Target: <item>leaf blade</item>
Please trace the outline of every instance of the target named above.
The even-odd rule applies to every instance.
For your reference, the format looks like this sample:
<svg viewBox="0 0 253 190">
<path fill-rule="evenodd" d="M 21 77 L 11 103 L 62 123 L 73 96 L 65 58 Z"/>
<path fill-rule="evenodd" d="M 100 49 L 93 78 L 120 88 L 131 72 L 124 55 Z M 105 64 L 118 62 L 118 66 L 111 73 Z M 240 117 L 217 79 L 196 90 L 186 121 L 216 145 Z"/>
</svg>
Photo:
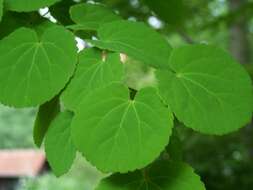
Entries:
<svg viewBox="0 0 253 190">
<path fill-rule="evenodd" d="M 136 190 L 140 189 L 145 190 L 152 189 L 175 190 L 183 190 L 188 189 L 201 190 L 205 190 L 205 186 L 201 181 L 199 176 L 195 174 L 192 168 L 184 163 L 178 162 L 159 161 L 151 165 L 147 168 L 142 171 L 138 171 L 125 174 L 115 174 L 104 179 L 100 183 L 95 190 L 122 190 L 120 189 L 129 190 Z"/>
<path fill-rule="evenodd" d="M 5 0 L 5 5 L 8 10 L 10 10 L 20 12 L 26 12 L 38 10 L 40 8 L 47 7 L 52 5 L 57 2 L 62 1 L 60 0 L 35 0 L 37 1 L 31 0 L 26 0 L 25 2 L 22 0 Z"/>
<path fill-rule="evenodd" d="M 113 11 L 104 6 L 100 4 L 96 4 L 83 3 L 72 6 L 70 9 L 70 15 L 72 20 L 83 30 L 97 30 L 101 25 L 105 23 L 110 22 L 121 19 L 120 16 L 116 15 Z"/>
<path fill-rule="evenodd" d="M 102 25 L 98 30 L 98 34 L 99 40 L 90 41 L 93 45 L 103 49 L 107 49 L 113 51 L 119 52 L 120 53 L 124 53 L 135 59 L 140 61 L 150 66 L 158 68 L 162 68 L 167 67 L 167 61 L 169 58 L 172 49 L 166 40 L 159 34 L 147 26 L 143 23 L 140 23 L 128 21 L 115 21 Z"/>
<path fill-rule="evenodd" d="M 63 28 L 58 26 L 54 26 L 47 29 L 43 35 L 39 38 L 35 32 L 36 31 L 26 28 L 22 28 L 18 29 L 0 41 L 0 69 L 1 67 L 0 75 L 1 79 L 0 86 L 3 90 L 0 94 L 0 101 L 4 104 L 17 107 L 27 107 L 40 105 L 51 99 L 61 91 L 72 75 L 75 67 L 77 53 L 74 38 L 74 36 Z M 56 36 L 61 36 L 61 38 L 56 38 Z"/>
<path fill-rule="evenodd" d="M 173 116 L 169 110 L 161 103 L 155 89 L 151 88 L 143 89 L 138 93 L 133 101 L 129 99 L 129 93 L 127 88 L 120 84 L 114 84 L 102 89 L 100 89 L 83 100 L 82 104 L 77 111 L 72 124 L 72 133 L 74 142 L 78 150 L 81 151 L 86 158 L 99 169 L 106 172 L 124 172 L 131 171 L 135 169 L 143 167 L 153 161 L 158 156 L 168 143 L 173 123 Z M 84 121 L 83 118 L 89 118 Z"/>
<path fill-rule="evenodd" d="M 118 53 L 109 53 L 103 57 L 102 52 L 96 49 L 91 48 L 83 51 L 79 55 L 79 63 L 75 74 L 67 88 L 64 91 L 61 98 L 65 106 L 69 109 L 74 111 L 78 106 L 81 102 L 83 98 L 97 89 L 108 85 L 114 82 L 118 82 L 122 81 L 123 75 L 123 66 L 120 61 L 120 57 Z"/>
<path fill-rule="evenodd" d="M 34 143 L 38 146 L 36 147 L 40 147 L 43 141 L 45 135 L 50 125 L 50 124 L 55 117 L 60 111 L 60 106 L 58 96 L 47 102 L 39 107 L 39 110 L 36 116 L 35 122 L 34 125 L 33 135 Z"/>
<path fill-rule="evenodd" d="M 76 150 L 71 138 L 70 127 L 72 121 L 73 115 L 74 114 L 68 111 L 64 112 L 60 113 L 52 122 L 48 131 L 45 138 L 45 149 L 46 155 L 50 165 L 52 168 L 56 176 L 60 176 L 67 172 L 70 168 L 75 158 L 76 154 Z"/>
<path fill-rule="evenodd" d="M 249 122 L 252 114 L 252 88 L 250 79 L 247 73 L 242 68 L 229 54 L 218 48 L 206 45 L 196 45 L 192 46 L 187 46 L 174 50 L 170 59 L 170 66 L 173 70 L 172 72 L 168 70 L 160 71 L 157 72 L 160 92 L 165 101 L 169 104 L 179 120 L 183 122 L 186 126 L 203 133 L 210 134 L 220 135 L 237 130 L 248 122 Z"/>
</svg>

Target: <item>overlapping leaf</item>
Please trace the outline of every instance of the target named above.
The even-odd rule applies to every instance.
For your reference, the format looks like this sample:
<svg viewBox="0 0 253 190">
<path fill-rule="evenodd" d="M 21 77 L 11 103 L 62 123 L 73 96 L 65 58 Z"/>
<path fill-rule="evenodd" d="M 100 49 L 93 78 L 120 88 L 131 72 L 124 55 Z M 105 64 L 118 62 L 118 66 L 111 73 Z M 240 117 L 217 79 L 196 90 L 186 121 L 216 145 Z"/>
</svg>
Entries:
<svg viewBox="0 0 253 190">
<path fill-rule="evenodd" d="M 38 10 L 40 8 L 47 7 L 52 5 L 57 2 L 62 1 L 60 0 L 4 0 L 5 5 L 8 10 L 10 10 L 20 12 L 25 12 Z"/>
<path fill-rule="evenodd" d="M 97 190 L 156 190 L 154 189 L 161 190 L 205 190 L 205 186 L 201 181 L 199 176 L 194 173 L 193 169 L 189 166 L 183 163 L 179 162 L 174 162 L 160 161 L 155 163 L 146 169 L 126 174 L 115 174 L 102 180 L 96 189 Z"/>
<path fill-rule="evenodd" d="M 50 165 L 51 166 L 53 170 L 55 175 L 58 176 L 62 175 L 67 172 L 70 168 L 74 160 L 76 155 L 76 151 L 75 147 L 71 138 L 71 132 L 70 128 L 73 116 L 73 113 L 66 111 L 57 115 L 57 116 L 52 122 L 48 131 L 46 135 L 45 142 L 45 147 L 46 155 Z"/>
<path fill-rule="evenodd" d="M 122 19 L 117 15 L 110 9 L 102 5 L 98 4 L 86 4 L 82 3 L 84 4 L 80 4 L 72 6 L 70 10 L 70 13 L 71 19 L 78 25 L 74 27 L 84 30 L 97 30 L 102 24 Z"/>
<path fill-rule="evenodd" d="M 141 61 L 146 64 L 158 68 L 162 68 L 166 67 L 170 54 L 172 49 L 166 40 L 159 34 L 147 26 L 143 23 L 134 22 L 128 21 L 115 21 L 102 25 L 98 30 L 98 36 L 99 40 L 91 41 L 92 44 L 100 48 L 119 52 L 124 53 L 137 60 Z"/>
<path fill-rule="evenodd" d="M 168 143 L 173 123 L 173 114 L 161 102 L 155 88 L 146 88 L 138 92 L 134 100 L 130 100 L 129 95 L 129 90 L 121 84 L 113 84 L 109 86 L 98 90 L 85 98 L 77 111 L 72 124 L 72 134 L 74 142 L 78 150 L 82 152 L 87 159 L 99 169 L 105 172 L 125 172 L 144 167 L 156 159 Z"/>
<path fill-rule="evenodd" d="M 40 147 L 43 141 L 45 135 L 48 129 L 51 122 L 59 112 L 60 111 L 60 107 L 59 98 L 57 95 L 56 97 L 49 101 L 39 107 L 39 110 L 37 114 L 34 126 L 33 134 L 34 142 L 38 147 Z"/>
<path fill-rule="evenodd" d="M 120 61 L 120 57 L 118 53 L 109 53 L 103 57 L 101 51 L 92 48 L 90 49 L 86 49 L 80 53 L 79 58 L 79 63 L 75 74 L 73 78 L 67 88 L 63 93 L 62 98 L 64 104 L 68 109 L 75 110 L 80 103 L 83 98 L 94 90 L 108 85 L 113 82 L 118 82 L 122 81 L 123 75 L 123 66 Z"/>
<path fill-rule="evenodd" d="M 168 64 L 172 70 L 164 70 L 158 71 L 157 75 L 159 80 L 159 88 L 162 96 L 176 114 L 177 118 L 187 126 L 201 132 L 209 134 L 223 134 L 234 131 L 238 129 L 250 121 L 252 113 L 253 98 L 251 82 L 250 78 L 243 68 L 232 58 L 224 51 L 212 46 L 202 45 L 196 45 L 192 46 L 188 46 L 177 49 L 174 50 Z"/>
<path fill-rule="evenodd" d="M 34 106 L 42 104 L 51 99 L 61 91 L 73 73 L 76 62 L 76 48 L 74 38 L 74 36 L 63 28 L 58 26 L 54 26 L 46 30 L 42 36 L 38 37 L 35 31 L 27 28 L 21 28 L 15 31 L 5 38 L 0 41 L 0 87 L 1 91 L 0 96 L 0 102 L 9 105 L 19 107 Z"/>
</svg>

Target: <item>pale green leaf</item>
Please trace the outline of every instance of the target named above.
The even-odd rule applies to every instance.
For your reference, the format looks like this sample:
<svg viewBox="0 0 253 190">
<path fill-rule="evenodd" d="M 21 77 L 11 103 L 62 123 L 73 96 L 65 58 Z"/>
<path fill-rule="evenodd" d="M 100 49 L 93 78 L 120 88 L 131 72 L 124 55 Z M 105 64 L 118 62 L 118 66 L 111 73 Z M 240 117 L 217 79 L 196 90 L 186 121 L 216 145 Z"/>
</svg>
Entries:
<svg viewBox="0 0 253 190">
<path fill-rule="evenodd" d="M 111 22 L 116 20 L 120 20 L 121 18 L 117 15 L 110 9 L 100 4 L 96 4 L 82 3 L 83 4 L 78 4 L 71 7 L 70 10 L 70 15 L 72 20 L 78 25 L 80 29 L 85 30 L 96 30 L 100 27 L 99 26 L 105 23 Z"/>
<path fill-rule="evenodd" d="M 252 114 L 253 101 L 251 80 L 245 70 L 226 52 L 218 48 L 207 45 L 196 45 L 192 46 L 188 46 L 177 49 L 174 50 L 169 61 L 170 70 L 162 70 L 157 72 L 159 83 L 160 94 L 169 105 L 179 120 L 185 124 L 186 126 L 203 133 L 219 135 L 234 131 L 246 124 L 250 121 Z"/>
<path fill-rule="evenodd" d="M 26 12 L 38 10 L 40 8 L 47 7 L 52 5 L 57 2 L 61 1 L 62 0 L 4 0 L 4 1 L 6 8 L 6 9 L 19 12 Z"/>
<path fill-rule="evenodd" d="M 205 190 L 205 187 L 200 178 L 197 174 L 195 174 L 192 168 L 184 163 L 178 162 L 159 161 L 153 164 L 149 167 L 143 170 L 137 171 L 131 173 L 125 174 L 114 174 L 102 180 L 98 186 L 97 186 L 96 190 Z"/>
<path fill-rule="evenodd" d="M 74 142 L 78 150 L 81 151 L 86 158 L 88 160 L 100 170 L 106 172 L 126 172 L 141 168 L 149 164 L 156 159 L 168 143 L 173 123 L 173 114 L 162 104 L 155 88 L 150 88 L 143 89 L 138 92 L 134 100 L 129 99 L 129 89 L 121 84 L 113 84 L 98 90 L 85 98 L 77 111 L 72 124 L 72 134 Z"/>
<path fill-rule="evenodd" d="M 98 36 L 99 40 L 89 41 L 94 45 L 100 48 L 115 51 L 126 54 L 133 58 L 142 62 L 150 66 L 156 67 L 158 68 L 162 67 L 162 68 L 166 67 L 170 54 L 172 49 L 164 37 L 143 23 L 134 22 L 130 21 L 115 21 L 110 23 L 104 24 L 98 29 Z"/>
<path fill-rule="evenodd" d="M 75 67 L 77 51 L 74 39 L 74 36 L 63 28 L 58 26 L 54 26 L 46 30 L 42 36 L 38 37 L 35 31 L 27 28 L 21 28 L 15 31 L 0 41 L 0 87 L 1 91 L 0 96 L 0 101 L 4 104 L 19 107 L 24 107 L 40 105 L 51 99 L 59 93 L 64 87 L 72 75 Z"/>
<path fill-rule="evenodd" d="M 40 147 L 43 141 L 45 135 L 48 129 L 51 122 L 59 112 L 60 110 L 59 98 L 57 95 L 56 97 L 49 101 L 39 107 L 39 110 L 37 114 L 34 126 L 33 135 L 34 143 L 39 147 Z"/>
<path fill-rule="evenodd" d="M 70 128 L 73 116 L 73 113 L 69 112 L 68 110 L 57 115 L 57 117 L 53 120 L 47 133 L 46 132 L 45 143 L 45 149 L 46 155 L 50 165 L 53 170 L 53 171 L 56 176 L 60 176 L 67 172 L 70 168 L 75 158 L 76 154 L 76 150 L 71 137 L 71 130 Z"/>
<path fill-rule="evenodd" d="M 79 58 L 79 63 L 75 74 L 73 78 L 67 88 L 62 95 L 62 99 L 65 106 L 69 109 L 74 110 L 80 103 L 83 98 L 94 90 L 108 85 L 113 82 L 117 82 L 122 81 L 123 75 L 123 65 L 120 61 L 120 57 L 118 53 L 108 53 L 107 55 L 103 55 L 101 51 L 92 48 L 90 49 L 86 49 L 80 53 Z"/>
</svg>

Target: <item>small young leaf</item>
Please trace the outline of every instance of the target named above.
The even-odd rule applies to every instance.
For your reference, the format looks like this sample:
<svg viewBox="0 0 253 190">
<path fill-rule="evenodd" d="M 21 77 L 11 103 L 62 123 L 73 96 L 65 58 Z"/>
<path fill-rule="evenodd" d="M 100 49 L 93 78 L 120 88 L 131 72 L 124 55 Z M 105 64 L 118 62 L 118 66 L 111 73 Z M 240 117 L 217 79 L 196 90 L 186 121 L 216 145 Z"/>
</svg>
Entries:
<svg viewBox="0 0 253 190">
<path fill-rule="evenodd" d="M 0 22 L 1 22 L 3 14 L 3 0 L 0 0 Z"/>
<path fill-rule="evenodd" d="M 166 67 L 172 49 L 166 40 L 161 35 L 150 28 L 143 23 L 134 22 L 130 21 L 115 21 L 110 23 L 104 24 L 98 29 L 98 34 L 99 40 L 89 41 L 94 45 L 100 48 L 115 51 L 126 54 L 133 58 L 153 67 L 162 68 Z"/>
<path fill-rule="evenodd" d="M 117 82 L 122 81 L 123 75 L 123 65 L 120 61 L 120 57 L 118 53 L 109 53 L 105 56 L 103 61 L 103 59 L 101 51 L 92 48 L 90 49 L 86 49 L 80 53 L 79 58 L 79 63 L 75 74 L 73 78 L 67 88 L 62 95 L 62 99 L 64 104 L 68 109 L 75 110 L 80 103 L 83 98 L 94 90 L 108 85 L 113 82 Z"/>
<path fill-rule="evenodd" d="M 252 114 L 253 102 L 252 87 L 250 78 L 243 68 L 227 53 L 220 49 L 212 46 L 204 45 L 196 45 L 192 46 L 188 46 L 177 49 L 174 50 L 168 64 L 172 70 L 163 70 L 157 72 L 159 83 L 160 94 L 176 114 L 177 118 L 187 126 L 197 131 L 208 134 L 214 134 L 219 135 L 234 131 L 246 124 L 250 121 Z"/>
<path fill-rule="evenodd" d="M 205 190 L 205 187 L 200 178 L 197 174 L 195 174 L 192 168 L 184 163 L 178 162 L 158 161 L 153 164 L 149 167 L 141 171 L 136 171 L 131 173 L 125 174 L 114 174 L 102 180 L 95 190 L 157 190 Z"/>
<path fill-rule="evenodd" d="M 62 1 L 60 0 L 24 0 L 4 0 L 6 8 L 9 10 L 20 12 L 26 12 L 38 10 L 40 8 L 47 7 L 52 5 L 57 2 Z"/>
<path fill-rule="evenodd" d="M 63 28 L 58 26 L 54 26 L 46 30 L 44 34 L 40 37 L 33 30 L 26 28 L 21 28 L 15 31 L 0 41 L 0 87 L 1 91 L 0 96 L 0 101 L 4 104 L 19 107 L 24 107 L 40 105 L 51 99 L 61 91 L 69 79 L 72 75 L 75 67 L 77 51 L 74 39 L 74 36 Z"/>
<path fill-rule="evenodd" d="M 149 164 L 156 159 L 168 143 L 173 125 L 173 114 L 161 102 L 159 96 L 154 88 L 149 88 L 143 89 L 137 93 L 134 100 L 129 99 L 129 89 L 121 84 L 113 84 L 100 89 L 86 97 L 82 102 L 73 120 L 72 127 L 72 132 L 73 140 L 78 150 L 82 152 L 86 158 L 100 170 L 106 172 L 126 172 L 141 168 Z"/>
<path fill-rule="evenodd" d="M 83 4 L 78 4 L 71 7 L 70 12 L 71 19 L 83 30 L 97 30 L 102 24 L 110 22 L 117 20 L 118 20 L 122 19 L 111 10 L 104 6 L 99 4 L 95 4 L 81 3 Z"/>
<path fill-rule="evenodd" d="M 49 101 L 39 107 L 39 110 L 37 114 L 34 126 L 33 135 L 34 141 L 37 146 L 40 147 L 43 141 L 45 135 L 51 122 L 59 112 L 60 110 L 59 98 L 57 95 L 56 97 Z"/>
<path fill-rule="evenodd" d="M 47 158 L 51 167 L 52 167 L 53 171 L 56 176 L 60 176 L 67 172 L 70 168 L 75 158 L 76 154 L 76 150 L 71 137 L 71 133 L 70 126 L 72 121 L 73 115 L 73 113 L 68 111 L 64 111 L 66 112 L 59 113 L 55 119 L 52 122 L 47 133 L 46 132 L 45 143 L 45 150 Z"/>
</svg>

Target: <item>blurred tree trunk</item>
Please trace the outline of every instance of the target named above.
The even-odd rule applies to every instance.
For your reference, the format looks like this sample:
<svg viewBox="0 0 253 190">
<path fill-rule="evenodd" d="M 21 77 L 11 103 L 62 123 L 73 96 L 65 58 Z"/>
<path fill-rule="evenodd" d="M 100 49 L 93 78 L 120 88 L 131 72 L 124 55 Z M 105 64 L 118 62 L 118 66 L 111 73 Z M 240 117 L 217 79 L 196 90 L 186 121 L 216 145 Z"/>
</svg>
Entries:
<svg viewBox="0 0 253 190">
<path fill-rule="evenodd" d="M 236 20 L 230 27 L 230 50 L 231 52 L 238 61 L 243 64 L 246 64 L 250 62 L 250 46 L 248 38 L 248 24 L 247 19 L 243 16 L 242 16 Z M 236 10 L 249 1 L 247 0 L 229 0 L 229 5 L 230 11 L 232 11 Z"/>
</svg>

